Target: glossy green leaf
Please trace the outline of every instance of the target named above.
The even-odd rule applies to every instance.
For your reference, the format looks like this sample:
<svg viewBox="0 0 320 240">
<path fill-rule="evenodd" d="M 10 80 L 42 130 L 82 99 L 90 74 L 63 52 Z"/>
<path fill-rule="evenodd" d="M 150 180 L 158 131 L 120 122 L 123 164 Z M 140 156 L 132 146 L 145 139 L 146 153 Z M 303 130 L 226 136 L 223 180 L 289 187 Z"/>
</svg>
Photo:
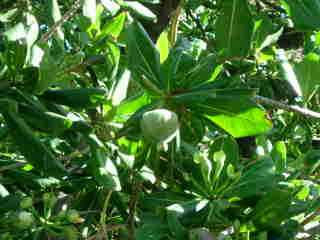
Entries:
<svg viewBox="0 0 320 240">
<path fill-rule="evenodd" d="M 168 211 L 167 214 L 167 220 L 169 229 L 171 233 L 174 237 L 176 239 L 184 239 L 188 238 L 188 231 L 183 227 L 178 218 L 178 214 L 174 213 L 175 212 Z"/>
<path fill-rule="evenodd" d="M 135 239 L 138 240 L 160 240 L 167 236 L 168 231 L 168 227 L 164 224 L 148 223 L 150 224 L 145 224 L 138 228 L 135 233 Z"/>
<path fill-rule="evenodd" d="M 110 21 L 109 21 L 102 27 L 101 31 L 102 32 L 98 35 L 99 39 L 108 35 L 110 35 L 115 38 L 118 38 L 123 29 L 126 17 L 126 15 L 125 13 L 121 13 L 115 17 Z"/>
<path fill-rule="evenodd" d="M 217 181 L 219 178 L 225 165 L 226 157 L 226 153 L 225 155 L 224 151 L 213 152 L 213 160 L 215 163 L 215 172 L 213 177 L 214 181 Z"/>
<path fill-rule="evenodd" d="M 115 86 L 114 87 L 111 98 L 112 100 L 112 104 L 115 106 L 119 105 L 127 96 L 127 92 L 131 76 L 131 75 L 130 71 L 126 70 L 122 73 L 122 74 L 119 80 Z"/>
<path fill-rule="evenodd" d="M 1 100 L 1 105 L 3 110 L 3 114 L 7 124 L 10 129 L 10 133 L 15 143 L 21 152 L 30 163 L 38 170 L 42 172 L 46 175 L 58 176 L 62 176 L 66 174 L 66 171 L 63 165 L 56 159 L 51 151 L 39 140 L 26 123 L 18 114 L 17 106 L 14 102 L 5 100 Z M 5 108 L 3 107 L 5 104 Z"/>
<path fill-rule="evenodd" d="M 94 177 L 98 184 L 102 186 L 107 189 L 118 191 L 122 190 L 116 166 L 107 154 L 106 150 L 104 146 L 100 141 L 94 134 L 90 134 L 87 139 L 89 144 L 91 148 L 91 157 L 90 161 L 88 165 L 89 170 Z"/>
<path fill-rule="evenodd" d="M 106 9 L 113 15 L 114 15 L 120 10 L 120 6 L 116 1 L 112 0 L 101 0 L 101 2 Z"/>
<path fill-rule="evenodd" d="M 217 61 L 217 57 L 215 54 L 211 54 L 200 60 L 198 64 L 188 72 L 185 80 L 184 81 L 186 86 L 189 87 L 197 87 L 202 84 L 207 83 L 205 84 L 210 83 L 216 80 L 218 76 L 221 72 L 223 68 L 222 65 L 218 64 Z"/>
<path fill-rule="evenodd" d="M 281 173 L 286 169 L 287 165 L 287 149 L 285 144 L 283 141 L 279 141 L 275 143 L 272 150 L 271 155 L 275 163 L 277 172 Z"/>
<path fill-rule="evenodd" d="M 258 202 L 253 211 L 253 221 L 258 225 L 269 228 L 279 228 L 281 224 L 287 217 L 289 212 L 289 208 L 291 204 L 291 193 L 285 190 L 275 189 L 268 193 Z"/>
<path fill-rule="evenodd" d="M 63 132 L 72 127 L 73 121 L 70 119 L 62 115 L 47 111 L 43 111 L 40 109 L 24 104 L 20 104 L 19 107 L 19 112 L 24 119 L 32 128 L 37 129 L 44 132 L 48 132 L 54 134 L 58 134 Z"/>
<path fill-rule="evenodd" d="M 50 5 L 49 3 L 51 15 L 53 22 L 54 23 L 55 23 L 61 20 L 62 17 L 58 2 L 57 0 L 50 0 Z M 56 30 L 56 34 L 58 38 L 59 39 L 63 41 L 64 39 L 64 33 L 61 27 L 62 26 L 58 26 Z"/>
<path fill-rule="evenodd" d="M 316 87 L 320 85 L 320 82 L 318 78 L 320 75 L 320 56 L 314 53 L 309 53 L 303 60 L 303 61 L 295 65 L 295 72 L 302 90 L 303 96 L 304 96 L 307 101 L 308 99 L 315 89 Z"/>
<path fill-rule="evenodd" d="M 251 96 L 254 96 L 255 92 L 254 90 L 246 89 L 227 89 L 223 90 L 215 89 L 205 89 L 201 90 L 196 90 L 186 93 L 174 96 L 174 100 L 180 103 L 188 104 L 188 107 L 199 113 L 203 114 L 209 119 L 234 137 L 242 137 L 261 134 L 269 131 L 272 127 L 272 123 L 267 119 L 264 111 L 251 100 Z"/>
<path fill-rule="evenodd" d="M 40 65 L 40 79 L 38 83 L 35 88 L 35 92 L 37 93 L 41 93 L 49 88 L 53 83 L 57 81 L 59 68 L 58 68 L 57 64 L 52 56 L 51 56 L 48 48 L 43 50 L 40 48 L 36 48 L 32 54 L 34 53 L 37 55 L 32 56 L 32 60 L 37 62 L 34 63 Z M 33 57 L 35 57 L 38 55 L 42 57 L 42 60 L 40 64 L 37 60 L 40 60 L 38 59 L 34 59 Z"/>
<path fill-rule="evenodd" d="M 156 20 L 157 16 L 150 10 L 138 1 L 122 1 L 124 2 L 120 5 L 124 8 L 130 11 L 134 15 L 143 19 L 150 20 Z"/>
<path fill-rule="evenodd" d="M 96 4 L 97 6 L 96 0 L 85 0 L 83 4 L 82 11 L 83 11 L 83 15 L 91 20 L 91 21 L 93 24 L 96 20 Z"/>
<path fill-rule="evenodd" d="M 231 163 L 232 165 L 237 166 L 240 164 L 239 154 L 239 148 L 237 143 L 233 138 L 228 136 L 228 137 L 221 136 L 221 137 L 216 138 L 210 146 L 210 153 L 214 154 L 212 153 L 219 151 L 223 151 L 226 155 L 226 163 L 229 164 Z"/>
<path fill-rule="evenodd" d="M 201 224 L 203 224 L 207 217 L 209 213 L 208 208 L 209 210 L 209 201 L 204 199 L 205 200 L 194 200 L 182 203 L 176 204 L 171 205 L 166 208 L 167 210 L 177 214 L 181 223 L 185 226 L 195 226 L 193 227 L 201 226 Z"/>
<path fill-rule="evenodd" d="M 96 88 L 80 88 L 76 89 L 72 89 L 54 90 L 49 90 L 45 92 L 41 95 L 42 98 L 55 103 L 67 106 L 78 109 L 85 108 L 95 107 L 104 102 L 105 102 L 106 95 L 106 91 L 104 89 Z"/>
<path fill-rule="evenodd" d="M 22 39 L 23 39 L 27 36 L 27 32 L 24 25 L 22 23 L 18 23 L 10 29 L 5 32 L 4 31 L 4 35 L 8 38 L 9 41 L 16 41 Z"/>
<path fill-rule="evenodd" d="M 283 49 L 279 49 L 276 54 L 276 58 L 279 64 L 279 69 L 281 77 L 282 77 L 289 83 L 292 88 L 294 92 L 297 96 L 302 96 L 302 91 L 296 75 L 294 71 L 293 67 L 288 60 L 285 52 Z"/>
<path fill-rule="evenodd" d="M 152 41 L 147 34 L 141 24 L 137 22 L 132 22 L 128 28 L 127 34 L 129 62 L 129 68 L 131 71 L 135 80 L 141 84 L 144 88 L 154 94 L 162 94 L 161 88 L 160 71 L 160 55 Z"/>
<path fill-rule="evenodd" d="M 150 103 L 150 101 L 149 97 L 145 94 L 141 94 L 127 99 L 120 104 L 117 109 L 117 115 L 120 117 L 128 118 L 130 116 L 134 113 L 139 109 L 144 106 Z"/>
<path fill-rule="evenodd" d="M 255 24 L 256 25 L 255 36 L 255 46 L 258 52 L 269 46 L 277 42 L 282 34 L 283 32 L 283 28 L 281 28 L 275 24 L 274 23 L 270 17 L 266 16 L 263 15 Z"/>
<path fill-rule="evenodd" d="M 282 0 L 282 4 L 283 4 L 287 12 L 292 19 L 295 25 L 295 27 L 301 30 L 315 30 L 320 29 L 320 1 L 318 0 Z"/>
<path fill-rule="evenodd" d="M 216 30 L 217 37 L 216 42 L 218 50 L 223 52 L 223 57 L 246 57 L 248 54 L 250 49 L 254 25 L 251 14 L 249 10 L 248 4 L 247 0 L 226 0 L 222 2 L 221 11 L 216 23 Z"/>
<path fill-rule="evenodd" d="M 157 41 L 156 45 L 158 52 L 159 50 L 160 56 L 160 62 L 161 64 L 168 58 L 171 46 L 168 36 L 168 33 L 169 32 L 165 31 L 161 33 Z"/>
<path fill-rule="evenodd" d="M 238 182 L 230 189 L 224 193 L 228 196 L 235 196 L 241 198 L 245 198 L 254 196 L 258 196 L 270 190 L 274 187 L 276 182 L 275 175 L 275 166 L 272 160 L 268 157 L 265 157 L 258 160 L 257 162 L 244 172 Z"/>
</svg>

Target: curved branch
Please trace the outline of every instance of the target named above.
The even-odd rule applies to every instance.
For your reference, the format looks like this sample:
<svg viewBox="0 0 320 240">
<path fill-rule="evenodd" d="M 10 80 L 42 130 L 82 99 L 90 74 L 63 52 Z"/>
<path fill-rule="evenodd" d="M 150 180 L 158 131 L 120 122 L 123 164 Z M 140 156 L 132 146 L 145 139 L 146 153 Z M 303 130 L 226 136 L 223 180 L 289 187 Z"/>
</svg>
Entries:
<svg viewBox="0 0 320 240">
<path fill-rule="evenodd" d="M 74 16 L 77 11 L 81 6 L 81 0 L 76 0 L 70 9 L 62 16 L 60 20 L 54 23 L 50 30 L 43 35 L 39 41 L 40 43 L 44 43 L 48 41 L 51 37 L 63 23 L 67 21 Z"/>
<path fill-rule="evenodd" d="M 316 118 L 320 119 L 320 113 L 318 112 L 313 111 L 309 109 L 305 108 L 295 105 L 288 105 L 282 102 L 276 101 L 265 97 L 259 96 L 255 96 L 254 99 L 257 103 L 259 103 L 263 105 L 268 105 L 272 107 L 282 109 L 290 112 L 294 112 L 302 115 L 306 117 L 309 117 Z"/>
</svg>

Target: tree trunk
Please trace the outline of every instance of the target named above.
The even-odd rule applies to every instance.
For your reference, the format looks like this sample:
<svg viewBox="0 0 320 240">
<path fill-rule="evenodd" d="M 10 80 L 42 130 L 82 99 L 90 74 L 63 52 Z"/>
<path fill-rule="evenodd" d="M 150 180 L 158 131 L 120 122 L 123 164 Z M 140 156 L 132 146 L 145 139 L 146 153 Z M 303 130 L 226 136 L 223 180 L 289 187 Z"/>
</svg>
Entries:
<svg viewBox="0 0 320 240">
<path fill-rule="evenodd" d="M 146 30 L 149 34 L 152 40 L 155 42 L 164 29 L 168 26 L 170 22 L 170 18 L 172 14 L 177 8 L 180 2 L 180 0 L 162 0 L 160 4 L 156 5 L 152 4 L 144 4 L 151 9 L 157 16 L 157 21 L 156 23 L 148 21 L 149 22 L 146 21 L 142 22 Z"/>
</svg>

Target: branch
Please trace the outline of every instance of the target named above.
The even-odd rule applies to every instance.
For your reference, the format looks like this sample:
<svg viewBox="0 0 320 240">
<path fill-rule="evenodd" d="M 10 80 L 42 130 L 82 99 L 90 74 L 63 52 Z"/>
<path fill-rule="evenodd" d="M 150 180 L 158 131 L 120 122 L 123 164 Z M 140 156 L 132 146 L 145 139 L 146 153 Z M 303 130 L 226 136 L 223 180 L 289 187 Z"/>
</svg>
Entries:
<svg viewBox="0 0 320 240">
<path fill-rule="evenodd" d="M 193 21 L 194 21 L 197 27 L 200 31 L 201 32 L 202 36 L 205 40 L 207 40 L 206 37 L 206 32 L 197 16 L 194 16 L 194 15 L 190 9 L 186 9 L 187 16 L 188 14 L 192 20 Z"/>
<path fill-rule="evenodd" d="M 176 42 L 177 38 L 178 29 L 179 23 L 179 19 L 181 14 L 182 8 L 183 3 L 184 5 L 184 0 L 181 0 L 178 6 L 174 12 L 173 13 L 172 18 L 171 22 L 172 21 L 170 28 L 170 40 L 171 46 L 174 46 Z"/>
<path fill-rule="evenodd" d="M 309 117 L 316 118 L 320 119 L 320 113 L 312 111 L 312 110 L 298 106 L 294 105 L 288 105 L 282 102 L 276 101 L 265 97 L 259 96 L 255 96 L 254 100 L 258 103 L 259 103 L 263 105 L 268 105 L 273 107 L 276 108 L 282 109 L 290 112 L 294 112 L 302 115 L 306 117 Z"/>
<path fill-rule="evenodd" d="M 76 12 L 81 6 L 81 0 L 76 0 L 75 2 L 67 12 L 62 16 L 60 20 L 54 23 L 50 30 L 43 35 L 39 41 L 40 43 L 44 43 L 48 41 L 51 37 L 63 23 L 67 21 L 74 16 Z"/>
</svg>

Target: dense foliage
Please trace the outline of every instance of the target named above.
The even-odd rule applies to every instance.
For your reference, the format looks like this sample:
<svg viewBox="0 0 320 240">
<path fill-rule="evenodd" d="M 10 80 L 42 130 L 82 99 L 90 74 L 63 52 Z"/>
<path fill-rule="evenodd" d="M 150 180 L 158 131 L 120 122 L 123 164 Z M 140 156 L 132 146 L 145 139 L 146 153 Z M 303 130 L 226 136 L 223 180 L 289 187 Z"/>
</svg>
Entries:
<svg viewBox="0 0 320 240">
<path fill-rule="evenodd" d="M 73 2 L 68 0 L 28 0 L 22 1 L 0 0 L 0 239 L 66 239 L 207 240 L 224 239 L 235 240 L 318 239 L 320 215 L 320 113 L 320 7 L 320 0 L 187 0 L 183 1 L 157 0 L 126 1 L 120 0 L 86 0 Z"/>
</svg>

